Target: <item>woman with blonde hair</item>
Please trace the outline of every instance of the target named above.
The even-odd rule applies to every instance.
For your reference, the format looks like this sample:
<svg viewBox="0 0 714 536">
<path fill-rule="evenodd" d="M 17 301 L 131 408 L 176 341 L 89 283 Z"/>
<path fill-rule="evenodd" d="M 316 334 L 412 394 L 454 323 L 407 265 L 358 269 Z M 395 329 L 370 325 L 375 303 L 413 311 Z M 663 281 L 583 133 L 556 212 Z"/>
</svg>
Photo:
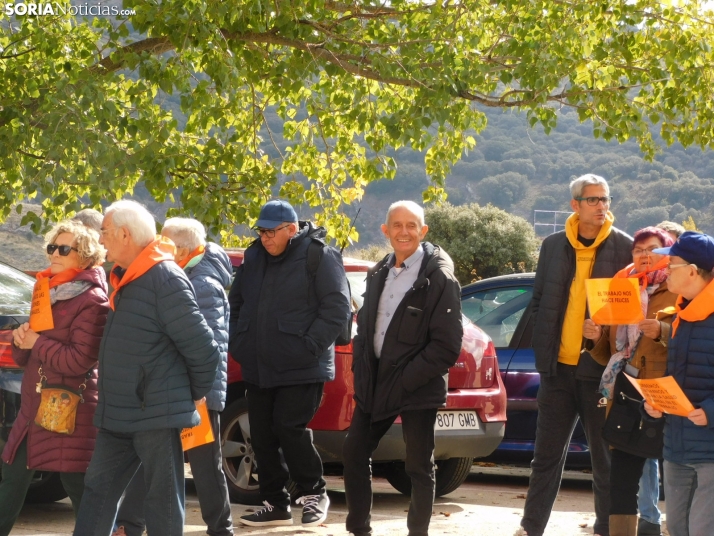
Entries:
<svg viewBox="0 0 714 536">
<path fill-rule="evenodd" d="M 46 235 L 45 245 L 50 267 L 38 273 L 30 321 L 13 330 L 13 360 L 25 369 L 21 389 L 21 407 L 2 454 L 2 479 L 0 483 L 0 536 L 8 535 L 23 505 L 26 493 L 36 470 L 58 472 L 76 513 L 84 490 L 84 475 L 93 452 L 96 430 L 92 421 L 97 402 L 97 357 L 108 310 L 107 285 L 102 264 L 105 254 L 97 233 L 78 222 L 64 221 L 59 223 Z"/>
</svg>

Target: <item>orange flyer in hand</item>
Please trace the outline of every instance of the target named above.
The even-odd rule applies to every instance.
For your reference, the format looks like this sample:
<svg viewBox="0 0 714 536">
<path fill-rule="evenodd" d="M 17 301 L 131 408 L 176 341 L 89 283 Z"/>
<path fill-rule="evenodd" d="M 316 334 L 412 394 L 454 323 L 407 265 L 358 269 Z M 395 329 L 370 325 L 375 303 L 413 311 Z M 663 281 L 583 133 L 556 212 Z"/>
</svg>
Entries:
<svg viewBox="0 0 714 536">
<path fill-rule="evenodd" d="M 585 281 L 588 305 L 591 319 L 598 325 L 618 325 L 637 324 L 644 319 L 640 298 L 639 282 L 637 278 L 604 278 L 600 279 L 589 279 Z"/>
<path fill-rule="evenodd" d="M 654 379 L 640 380 L 625 374 L 627 378 L 650 405 L 655 409 L 662 412 L 685 417 L 695 409 L 672 376 L 668 376 Z"/>
<path fill-rule="evenodd" d="M 38 332 L 54 328 L 50 297 L 49 278 L 44 278 L 37 281 L 34 286 L 29 323 L 30 327 L 33 331 Z"/>
<path fill-rule="evenodd" d="M 199 413 L 201 420 L 200 424 L 191 428 L 186 428 L 182 430 L 181 435 L 182 446 L 184 451 L 212 442 L 215 440 L 208 413 L 206 402 L 203 400 L 195 404 L 196 408 Z"/>
</svg>

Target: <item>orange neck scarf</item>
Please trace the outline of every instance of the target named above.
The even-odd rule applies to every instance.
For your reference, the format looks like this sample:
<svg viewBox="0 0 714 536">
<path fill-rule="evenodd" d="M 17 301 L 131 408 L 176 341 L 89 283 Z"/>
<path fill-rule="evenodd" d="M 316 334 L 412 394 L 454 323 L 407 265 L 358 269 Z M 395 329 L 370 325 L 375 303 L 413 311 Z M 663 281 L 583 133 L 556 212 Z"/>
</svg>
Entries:
<svg viewBox="0 0 714 536">
<path fill-rule="evenodd" d="M 682 309 L 682 305 L 684 298 L 679 294 L 675 305 L 676 317 L 672 324 L 671 337 L 674 338 L 679 324 L 680 319 L 690 322 L 695 322 L 703 320 L 709 317 L 714 311 L 714 281 L 711 281 L 696 297 L 692 299 L 686 307 Z"/>
<path fill-rule="evenodd" d="M 205 246 L 201 245 L 193 251 L 185 258 L 181 261 L 177 263 L 183 270 L 186 266 L 191 260 L 199 255 L 203 254 L 205 251 Z"/>
<path fill-rule="evenodd" d="M 119 289 L 140 277 L 157 264 L 164 261 L 174 260 L 175 245 L 167 238 L 158 235 L 156 239 L 144 248 L 137 258 L 130 264 L 121 278 L 116 272 L 119 267 L 115 266 L 112 270 L 110 276 L 110 280 L 114 289 L 110 297 L 110 305 L 113 311 L 115 308 L 114 300 Z"/>
<path fill-rule="evenodd" d="M 41 271 L 36 274 L 36 279 L 39 281 L 45 278 L 49 278 L 49 288 L 53 288 L 61 284 L 73 281 L 79 273 L 80 273 L 84 270 L 80 268 L 69 268 L 57 274 L 51 274 L 51 267 Z"/>
<path fill-rule="evenodd" d="M 648 280 L 647 276 L 651 273 L 657 271 L 667 268 L 669 261 L 669 256 L 665 255 L 662 259 L 650 268 L 642 272 L 635 273 L 631 273 L 634 268 L 634 263 L 632 263 L 615 274 L 614 278 L 636 278 L 640 279 L 640 286 L 646 288 L 648 285 Z"/>
</svg>

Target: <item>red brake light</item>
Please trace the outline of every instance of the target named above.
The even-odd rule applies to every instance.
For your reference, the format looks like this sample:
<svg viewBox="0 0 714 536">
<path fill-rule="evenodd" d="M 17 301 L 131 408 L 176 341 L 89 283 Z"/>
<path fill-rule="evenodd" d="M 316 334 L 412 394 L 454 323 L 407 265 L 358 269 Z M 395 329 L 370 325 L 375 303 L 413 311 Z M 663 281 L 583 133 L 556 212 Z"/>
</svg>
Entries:
<svg viewBox="0 0 714 536">
<path fill-rule="evenodd" d="M 19 368 L 12 358 L 12 332 L 9 330 L 2 330 L 0 333 L 0 368 Z"/>
</svg>

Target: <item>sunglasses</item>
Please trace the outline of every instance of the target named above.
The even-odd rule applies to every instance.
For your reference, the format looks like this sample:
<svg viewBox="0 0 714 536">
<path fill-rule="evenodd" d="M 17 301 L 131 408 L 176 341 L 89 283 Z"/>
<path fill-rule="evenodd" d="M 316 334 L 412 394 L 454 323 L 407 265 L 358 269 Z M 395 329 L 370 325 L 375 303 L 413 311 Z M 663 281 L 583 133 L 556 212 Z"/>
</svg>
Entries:
<svg viewBox="0 0 714 536">
<path fill-rule="evenodd" d="M 59 254 L 62 256 L 68 256 L 72 250 L 73 251 L 78 252 L 78 249 L 75 248 L 68 245 L 49 244 L 45 247 L 48 255 L 53 255 L 55 251 L 59 250 Z"/>
</svg>

